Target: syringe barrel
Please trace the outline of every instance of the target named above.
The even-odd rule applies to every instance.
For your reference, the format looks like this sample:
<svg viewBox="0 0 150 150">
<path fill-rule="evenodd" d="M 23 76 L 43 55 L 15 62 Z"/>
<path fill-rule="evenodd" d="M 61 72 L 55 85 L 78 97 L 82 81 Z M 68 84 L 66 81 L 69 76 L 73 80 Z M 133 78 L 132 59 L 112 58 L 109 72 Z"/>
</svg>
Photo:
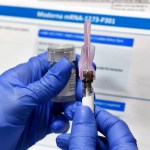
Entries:
<svg viewBox="0 0 150 150">
<path fill-rule="evenodd" d="M 83 73 L 84 79 L 82 80 L 83 84 L 83 92 L 82 105 L 87 106 L 89 106 L 94 113 L 94 92 L 92 87 L 93 77 L 93 72 L 91 71 L 84 71 Z"/>
</svg>

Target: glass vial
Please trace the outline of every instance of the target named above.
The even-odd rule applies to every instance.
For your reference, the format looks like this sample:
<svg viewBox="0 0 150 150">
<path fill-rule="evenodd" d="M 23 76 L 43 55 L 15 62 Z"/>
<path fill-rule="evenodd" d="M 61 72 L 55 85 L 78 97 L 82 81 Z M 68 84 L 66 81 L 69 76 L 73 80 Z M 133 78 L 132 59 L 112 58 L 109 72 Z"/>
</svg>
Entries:
<svg viewBox="0 0 150 150">
<path fill-rule="evenodd" d="M 67 84 L 63 90 L 55 97 L 51 100 L 54 102 L 66 102 L 75 101 L 76 99 L 76 73 L 74 61 L 75 61 L 75 50 L 74 45 L 70 44 L 50 44 L 48 50 L 48 59 L 50 62 L 50 67 L 51 67 L 56 63 L 63 57 L 64 57 L 70 61 L 73 67 L 72 66 L 72 71 L 71 76 Z"/>
</svg>

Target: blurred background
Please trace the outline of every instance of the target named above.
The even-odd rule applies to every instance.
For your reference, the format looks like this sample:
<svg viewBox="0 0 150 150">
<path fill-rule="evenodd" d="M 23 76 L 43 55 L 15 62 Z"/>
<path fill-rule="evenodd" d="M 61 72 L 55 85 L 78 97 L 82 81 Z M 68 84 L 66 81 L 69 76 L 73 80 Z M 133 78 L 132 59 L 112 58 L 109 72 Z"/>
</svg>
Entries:
<svg viewBox="0 0 150 150">
<path fill-rule="evenodd" d="M 127 122 L 137 141 L 140 150 L 149 150 L 150 145 L 149 141 L 150 133 L 149 129 L 150 125 L 150 58 L 150 0 L 67 0 L 4 0 L 0 0 L 0 74 L 6 70 L 20 63 L 26 62 L 31 57 L 39 54 L 47 50 L 48 46 L 53 43 L 66 43 L 75 45 L 76 53 L 80 54 L 84 39 L 84 23 L 86 19 L 91 20 L 92 25 L 91 42 L 96 48 L 94 61 L 97 65 L 96 80 L 93 85 L 96 96 L 95 105 L 97 105 L 116 115 Z M 58 135 L 51 134 L 29 149 L 32 150 L 54 150 L 58 149 L 55 143 L 55 137 Z"/>
</svg>

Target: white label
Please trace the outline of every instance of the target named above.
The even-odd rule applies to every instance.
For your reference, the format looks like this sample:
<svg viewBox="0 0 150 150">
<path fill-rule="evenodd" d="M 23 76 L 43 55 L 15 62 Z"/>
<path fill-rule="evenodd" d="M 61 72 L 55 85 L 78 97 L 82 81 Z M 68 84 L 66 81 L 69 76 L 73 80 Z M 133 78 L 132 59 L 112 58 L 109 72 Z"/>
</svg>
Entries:
<svg viewBox="0 0 150 150">
<path fill-rule="evenodd" d="M 89 96 L 83 97 L 82 101 L 82 105 L 85 106 L 87 106 L 91 108 L 92 112 L 94 112 L 94 95 Z"/>
<path fill-rule="evenodd" d="M 75 95 L 76 87 L 76 72 L 74 68 L 73 67 L 71 76 L 66 86 L 65 87 L 57 96 L 71 96 Z"/>
</svg>

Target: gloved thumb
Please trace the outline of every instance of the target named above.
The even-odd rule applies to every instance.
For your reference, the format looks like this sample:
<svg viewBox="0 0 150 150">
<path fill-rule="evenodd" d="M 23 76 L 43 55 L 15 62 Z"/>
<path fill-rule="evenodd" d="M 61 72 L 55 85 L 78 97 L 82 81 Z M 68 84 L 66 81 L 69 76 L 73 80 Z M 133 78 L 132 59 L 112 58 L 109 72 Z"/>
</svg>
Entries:
<svg viewBox="0 0 150 150">
<path fill-rule="evenodd" d="M 73 120 L 72 128 L 71 133 L 70 135 L 64 134 L 58 136 L 56 140 L 57 144 L 60 148 L 65 149 L 68 147 L 69 147 L 69 150 L 79 149 L 82 150 L 94 150 L 96 149 L 97 139 L 97 130 L 96 123 L 94 115 L 89 107 L 85 106 L 78 106 L 80 107 L 76 108 L 75 114 Z"/>
<path fill-rule="evenodd" d="M 132 134 L 127 124 L 122 120 L 113 115 L 101 108 L 97 106 L 95 108 L 95 113 L 98 130 L 104 134 L 104 136 L 106 136 L 109 146 L 109 149 L 114 150 L 118 150 L 122 149 L 127 150 L 127 149 L 134 150 L 138 150 L 136 140 Z M 102 144 L 103 143 L 99 144 L 99 147 L 103 146 L 104 143 Z"/>
<path fill-rule="evenodd" d="M 41 103 L 46 100 L 48 100 L 54 97 L 64 88 L 68 81 L 71 75 L 71 70 L 72 66 L 70 62 L 64 58 L 62 58 L 59 62 L 54 65 L 41 79 L 35 82 L 28 85 L 27 87 L 30 91 L 30 96 L 35 98 L 31 98 L 34 100 L 36 100 L 37 103 Z"/>
</svg>

